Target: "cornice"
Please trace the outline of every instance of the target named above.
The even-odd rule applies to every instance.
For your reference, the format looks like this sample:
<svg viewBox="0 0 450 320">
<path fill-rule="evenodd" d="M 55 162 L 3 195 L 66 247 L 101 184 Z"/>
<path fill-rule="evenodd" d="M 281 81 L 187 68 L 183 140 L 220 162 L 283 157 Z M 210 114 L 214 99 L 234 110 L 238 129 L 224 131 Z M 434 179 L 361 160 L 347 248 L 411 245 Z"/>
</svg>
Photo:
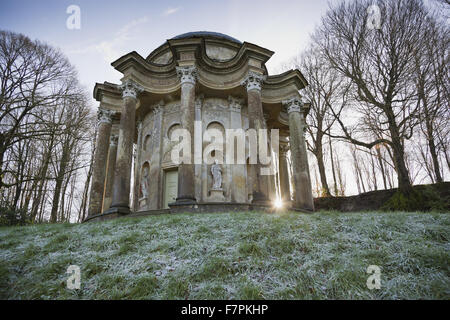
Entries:
<svg viewBox="0 0 450 320">
<path fill-rule="evenodd" d="M 156 49 L 145 59 L 135 51 L 130 52 L 110 64 L 124 75 L 123 79 L 133 79 L 143 87 L 147 93 L 166 94 L 175 92 L 180 89 L 180 81 L 177 75 L 176 67 L 188 65 L 194 62 L 197 68 L 198 76 L 197 82 L 205 87 L 216 90 L 228 90 L 238 88 L 250 70 L 261 72 L 266 77 L 261 90 L 262 101 L 269 104 L 278 103 L 309 85 L 299 70 L 290 70 L 278 75 L 268 75 L 265 64 L 275 52 L 248 42 L 238 43 L 222 39 L 189 38 L 185 39 L 170 39 Z M 230 60 L 216 60 L 209 57 L 206 51 L 207 44 L 221 44 L 237 50 L 236 54 Z M 100 101 L 102 93 L 120 97 L 120 93 L 114 87 L 109 88 L 106 84 L 96 84 L 94 91 L 94 98 Z M 172 54 L 172 60 L 167 64 L 157 64 L 149 61 L 170 50 Z M 186 60 L 179 60 L 181 58 Z"/>
<path fill-rule="evenodd" d="M 107 95 L 116 98 L 120 98 L 121 96 L 121 92 L 117 85 L 109 82 L 105 82 L 103 83 L 96 83 L 94 87 L 93 94 L 93 98 L 97 100 L 98 101 L 102 101 L 102 99 L 103 95 Z"/>
</svg>

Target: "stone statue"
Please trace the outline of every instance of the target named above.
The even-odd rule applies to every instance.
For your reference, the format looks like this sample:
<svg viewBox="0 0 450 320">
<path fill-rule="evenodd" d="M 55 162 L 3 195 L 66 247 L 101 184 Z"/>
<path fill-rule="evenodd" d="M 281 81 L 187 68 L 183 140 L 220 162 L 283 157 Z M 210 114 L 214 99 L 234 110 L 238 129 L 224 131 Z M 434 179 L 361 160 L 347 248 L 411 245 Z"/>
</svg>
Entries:
<svg viewBox="0 0 450 320">
<path fill-rule="evenodd" d="M 222 171 L 221 167 L 218 163 L 218 162 L 217 158 L 214 163 L 211 167 L 211 171 L 213 178 L 213 183 L 212 190 L 221 190 L 222 180 Z"/>
<path fill-rule="evenodd" d="M 143 175 L 141 179 L 141 187 L 142 197 L 143 199 L 147 199 L 148 197 L 148 178 L 149 170 L 148 166 L 145 166 L 143 169 Z"/>
</svg>

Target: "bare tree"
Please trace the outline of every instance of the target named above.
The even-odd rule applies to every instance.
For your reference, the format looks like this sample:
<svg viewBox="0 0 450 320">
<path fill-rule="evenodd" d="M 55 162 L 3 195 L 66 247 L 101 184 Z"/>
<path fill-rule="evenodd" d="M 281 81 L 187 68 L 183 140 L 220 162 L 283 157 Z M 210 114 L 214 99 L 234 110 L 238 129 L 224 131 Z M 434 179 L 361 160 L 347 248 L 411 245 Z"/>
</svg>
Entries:
<svg viewBox="0 0 450 320">
<path fill-rule="evenodd" d="M 431 159 L 434 176 L 430 178 L 438 183 L 443 181 L 439 159 L 439 154 L 444 150 L 446 146 L 440 146 L 440 140 L 438 136 L 441 135 L 444 128 L 444 136 L 449 132 L 445 130 L 449 124 L 449 72 L 448 68 L 449 60 L 448 50 L 449 42 L 449 32 L 447 26 L 440 23 L 431 16 L 423 32 L 424 42 L 424 50 L 416 52 L 414 59 L 415 63 L 416 83 L 419 101 L 421 108 L 419 115 L 420 119 L 420 127 L 423 135 L 427 143 Z M 427 160 L 426 154 L 422 152 L 423 159 Z"/>
<path fill-rule="evenodd" d="M 1 126 L 0 137 L 0 187 L 5 186 L 3 181 L 4 171 L 3 161 L 5 153 L 11 146 L 20 141 L 34 137 L 47 134 L 46 130 L 40 130 L 36 126 L 34 130 L 30 130 L 30 124 L 40 124 L 41 118 L 34 111 L 39 107 L 54 105 L 58 99 L 66 93 L 68 82 L 64 80 L 75 76 L 75 71 L 64 56 L 57 50 L 45 44 L 31 40 L 23 35 L 5 31 L 0 31 L 0 73 L 1 77 L 0 90 L 0 122 Z"/>
<path fill-rule="evenodd" d="M 405 159 L 405 141 L 411 138 L 419 121 L 418 114 L 420 110 L 414 80 L 414 58 L 423 47 L 423 30 L 428 22 L 427 11 L 420 0 L 396 0 L 376 1 L 362 0 L 341 3 L 328 11 L 315 37 L 315 41 L 331 66 L 351 82 L 354 95 L 354 104 L 344 111 L 332 108 L 342 133 L 333 137 L 347 140 L 353 144 L 370 149 L 379 144 L 386 144 L 392 153 L 398 180 L 398 186 L 401 192 L 410 193 L 411 183 Z M 375 3 L 381 10 L 379 29 L 368 28 L 367 23 L 369 18 L 367 9 Z M 359 113 L 360 117 L 349 117 L 349 112 Z M 367 132 L 371 132 L 375 139 L 369 141 Z M 349 123 L 348 118 L 352 118 L 353 123 Z"/>
<path fill-rule="evenodd" d="M 341 75 L 328 65 L 321 55 L 317 53 L 318 49 L 313 46 L 308 49 L 299 57 L 293 59 L 290 66 L 301 70 L 304 75 L 308 80 L 309 85 L 302 92 L 304 96 L 310 103 L 310 111 L 307 119 L 308 123 L 307 132 L 309 136 L 307 143 L 308 150 L 315 156 L 318 166 L 322 190 L 321 195 L 326 196 L 331 196 L 331 194 L 326 175 L 324 151 L 324 136 L 329 133 L 335 121 L 335 119 L 330 111 L 330 107 L 333 106 L 338 109 L 342 109 L 347 104 L 347 98 L 348 86 Z M 333 169 L 334 189 L 334 193 L 338 194 L 335 173 Z M 333 159 L 330 165 L 334 165 Z"/>
<path fill-rule="evenodd" d="M 23 209 L 28 212 L 31 220 L 39 222 L 46 220 L 53 222 L 66 221 L 71 215 L 73 200 L 77 193 L 76 176 L 83 168 L 89 165 L 89 145 L 85 143 L 91 141 L 93 132 L 91 123 L 93 117 L 88 105 L 87 95 L 78 83 L 75 70 L 59 51 L 38 41 L 33 41 L 22 35 L 0 30 L 0 71 L 1 75 L 0 110 L 0 205 L 16 209 Z"/>
</svg>

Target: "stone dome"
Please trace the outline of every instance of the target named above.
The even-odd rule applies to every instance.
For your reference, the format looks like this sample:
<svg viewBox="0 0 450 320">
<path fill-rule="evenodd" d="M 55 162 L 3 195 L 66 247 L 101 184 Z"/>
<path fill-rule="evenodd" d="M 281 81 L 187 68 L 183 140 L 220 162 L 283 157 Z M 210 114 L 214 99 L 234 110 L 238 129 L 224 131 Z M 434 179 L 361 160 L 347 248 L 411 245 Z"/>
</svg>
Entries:
<svg viewBox="0 0 450 320">
<path fill-rule="evenodd" d="M 243 43 L 235 38 L 222 33 L 206 31 L 196 31 L 194 32 L 189 32 L 178 35 L 168 40 L 178 40 L 198 38 L 205 40 L 205 47 L 207 56 L 216 61 L 226 61 L 231 59 L 236 55 Z M 172 60 L 172 52 L 166 42 L 153 51 L 147 58 L 148 61 L 158 64 L 169 64 Z"/>
<path fill-rule="evenodd" d="M 172 39 L 176 39 L 197 38 L 211 38 L 224 39 L 240 44 L 242 44 L 242 42 L 228 35 L 222 33 L 206 31 L 197 31 L 195 32 L 189 32 L 178 35 L 172 38 Z"/>
</svg>

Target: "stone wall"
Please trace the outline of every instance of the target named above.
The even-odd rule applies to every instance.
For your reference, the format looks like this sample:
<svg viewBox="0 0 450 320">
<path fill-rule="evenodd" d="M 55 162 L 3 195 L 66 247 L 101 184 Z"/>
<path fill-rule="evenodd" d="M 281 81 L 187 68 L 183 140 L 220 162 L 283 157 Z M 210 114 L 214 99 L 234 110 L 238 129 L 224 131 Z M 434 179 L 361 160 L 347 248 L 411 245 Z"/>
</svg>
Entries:
<svg viewBox="0 0 450 320">
<path fill-rule="evenodd" d="M 177 167 L 171 160 L 171 152 L 177 142 L 171 142 L 171 135 L 177 128 L 181 128 L 180 101 L 174 101 L 165 105 L 161 103 L 156 106 L 149 106 L 149 111 L 143 118 L 138 126 L 137 147 L 135 175 L 136 186 L 134 190 L 135 198 L 135 207 L 137 211 L 161 209 L 163 205 L 164 179 L 164 170 Z M 247 108 L 243 100 L 232 97 L 228 99 L 220 98 L 211 98 L 203 99 L 201 95 L 196 101 L 196 109 L 195 120 L 202 122 L 202 136 L 207 129 L 215 129 L 223 133 L 224 142 L 223 153 L 224 161 L 226 152 L 225 141 L 225 129 L 248 129 L 249 125 Z M 223 189 L 223 197 L 220 202 L 248 203 L 249 187 L 247 183 L 247 166 L 243 164 L 229 165 L 222 165 Z M 211 196 L 210 190 L 212 185 L 211 165 L 203 163 L 195 166 L 195 193 L 197 201 L 201 203 L 215 202 L 219 200 Z M 148 199 L 143 199 L 142 188 L 142 173 L 145 166 L 149 166 Z M 203 142 L 203 152 L 210 143 L 211 142 Z M 248 152 L 248 144 L 245 151 Z M 220 156 L 219 152 L 216 156 Z"/>
</svg>

